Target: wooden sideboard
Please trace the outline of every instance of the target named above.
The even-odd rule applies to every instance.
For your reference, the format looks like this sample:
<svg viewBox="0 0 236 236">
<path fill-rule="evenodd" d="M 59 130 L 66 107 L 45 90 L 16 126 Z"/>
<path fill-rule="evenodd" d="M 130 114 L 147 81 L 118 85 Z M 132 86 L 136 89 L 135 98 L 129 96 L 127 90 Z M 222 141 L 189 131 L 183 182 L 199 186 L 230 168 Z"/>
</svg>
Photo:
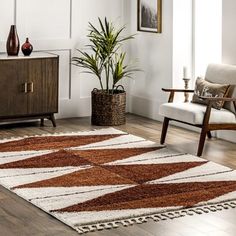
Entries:
<svg viewBox="0 0 236 236">
<path fill-rule="evenodd" d="M 8 56 L 5 54 L 0 54 L 0 121 L 6 121 L 22 119 L 41 119 L 41 125 L 44 125 L 44 118 L 51 120 L 54 128 L 56 125 L 54 114 L 58 112 L 58 78 L 59 56 L 54 54 L 44 53 L 32 53 L 29 57 L 22 56 Z"/>
</svg>

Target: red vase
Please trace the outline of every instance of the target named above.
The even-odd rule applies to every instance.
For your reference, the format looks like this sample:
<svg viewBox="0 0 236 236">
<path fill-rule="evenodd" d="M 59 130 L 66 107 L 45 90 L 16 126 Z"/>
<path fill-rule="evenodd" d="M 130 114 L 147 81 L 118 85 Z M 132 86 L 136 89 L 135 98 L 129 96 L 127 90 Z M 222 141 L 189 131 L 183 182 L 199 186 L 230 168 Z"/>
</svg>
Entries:
<svg viewBox="0 0 236 236">
<path fill-rule="evenodd" d="M 19 52 L 19 50 L 20 44 L 19 39 L 16 28 L 16 25 L 11 25 L 10 31 L 8 37 L 6 46 L 7 52 L 8 55 L 11 56 L 17 56 Z"/>
<path fill-rule="evenodd" d="M 29 56 L 33 50 L 33 47 L 30 43 L 28 38 L 26 38 L 26 42 L 23 44 L 21 48 L 22 52 L 25 56 Z"/>
</svg>

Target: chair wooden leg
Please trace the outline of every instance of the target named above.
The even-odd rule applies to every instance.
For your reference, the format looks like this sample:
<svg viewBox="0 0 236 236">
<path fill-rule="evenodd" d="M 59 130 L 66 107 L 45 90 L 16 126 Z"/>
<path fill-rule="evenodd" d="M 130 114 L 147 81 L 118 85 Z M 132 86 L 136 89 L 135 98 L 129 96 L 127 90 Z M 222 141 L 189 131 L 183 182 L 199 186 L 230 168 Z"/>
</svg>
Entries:
<svg viewBox="0 0 236 236">
<path fill-rule="evenodd" d="M 204 146 L 207 133 L 207 132 L 204 128 L 203 126 L 201 133 L 198 147 L 197 156 L 199 156 L 199 158 L 202 154 Z"/>
<path fill-rule="evenodd" d="M 207 135 L 210 140 L 212 137 L 212 135 L 210 131 L 209 132 L 208 130 Z"/>
<path fill-rule="evenodd" d="M 166 134 L 168 129 L 169 121 L 169 119 L 165 117 L 164 120 L 162 128 L 161 138 L 160 143 L 163 144 L 165 143 Z"/>
<path fill-rule="evenodd" d="M 208 103 L 204 117 L 203 122 L 201 133 L 198 147 L 197 156 L 199 156 L 199 158 L 202 154 L 205 142 L 206 136 L 207 135 L 211 137 L 211 134 L 209 129 L 208 128 L 208 127 L 211 111 L 212 106 L 213 102 L 211 101 L 209 102 Z"/>
</svg>

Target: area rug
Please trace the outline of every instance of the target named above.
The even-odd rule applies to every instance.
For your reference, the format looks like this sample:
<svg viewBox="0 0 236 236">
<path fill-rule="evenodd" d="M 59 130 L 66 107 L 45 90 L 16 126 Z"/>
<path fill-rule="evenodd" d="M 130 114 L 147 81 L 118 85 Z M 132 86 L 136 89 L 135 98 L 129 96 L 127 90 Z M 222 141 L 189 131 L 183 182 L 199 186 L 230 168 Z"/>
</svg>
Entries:
<svg viewBox="0 0 236 236">
<path fill-rule="evenodd" d="M 16 138 L 0 141 L 0 184 L 71 227 L 80 233 L 84 233 L 98 230 L 115 228 L 121 225 L 127 226 L 136 223 L 143 223 L 150 219 L 157 221 L 176 218 L 188 215 L 206 213 L 236 207 L 236 171 L 212 162 L 187 154 L 177 153 L 153 142 L 112 128 L 93 131 Z"/>
</svg>

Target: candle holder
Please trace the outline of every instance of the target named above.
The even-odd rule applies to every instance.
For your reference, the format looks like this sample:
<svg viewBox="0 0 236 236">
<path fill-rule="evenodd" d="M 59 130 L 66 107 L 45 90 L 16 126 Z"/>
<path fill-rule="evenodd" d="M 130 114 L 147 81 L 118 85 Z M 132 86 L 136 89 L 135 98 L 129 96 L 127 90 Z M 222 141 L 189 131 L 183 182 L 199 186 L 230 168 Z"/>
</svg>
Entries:
<svg viewBox="0 0 236 236">
<path fill-rule="evenodd" d="M 183 78 L 184 84 L 184 89 L 187 89 L 185 90 L 189 89 L 189 84 L 190 78 Z M 185 100 L 184 101 L 185 103 L 189 102 L 189 93 L 187 92 L 184 93 Z"/>
</svg>

